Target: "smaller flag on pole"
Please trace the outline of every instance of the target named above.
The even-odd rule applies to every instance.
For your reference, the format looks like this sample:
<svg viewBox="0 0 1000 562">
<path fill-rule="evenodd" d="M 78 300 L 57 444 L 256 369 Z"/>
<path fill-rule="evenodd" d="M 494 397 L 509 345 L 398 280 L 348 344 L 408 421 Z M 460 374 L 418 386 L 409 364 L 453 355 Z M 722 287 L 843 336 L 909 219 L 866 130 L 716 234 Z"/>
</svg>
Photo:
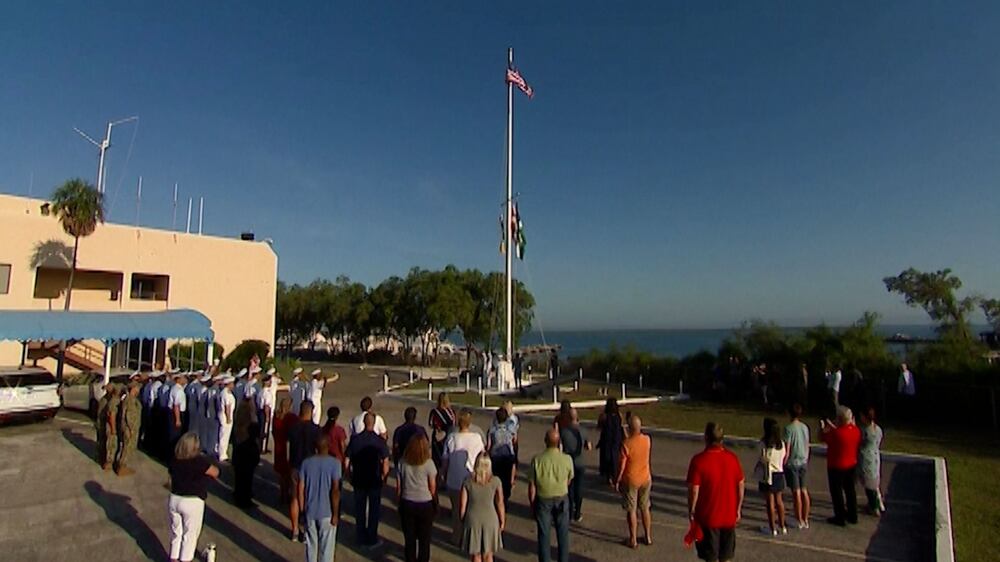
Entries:
<svg viewBox="0 0 1000 562">
<path fill-rule="evenodd" d="M 513 207 L 512 236 L 513 243 L 516 244 L 516 250 L 518 258 L 523 261 L 526 242 L 526 238 L 524 232 L 523 222 L 522 222 L 516 202 Z"/>
<path fill-rule="evenodd" d="M 499 222 L 500 234 L 500 241 L 499 250 L 501 255 L 504 255 L 505 253 L 506 244 L 505 243 L 507 238 L 505 234 L 505 227 L 502 213 L 498 218 Z"/>
<path fill-rule="evenodd" d="M 527 95 L 529 99 L 533 98 L 534 93 L 533 89 L 520 74 L 518 70 L 509 66 L 507 70 L 506 81 L 507 83 L 511 83 L 518 87 L 521 91 Z"/>
</svg>

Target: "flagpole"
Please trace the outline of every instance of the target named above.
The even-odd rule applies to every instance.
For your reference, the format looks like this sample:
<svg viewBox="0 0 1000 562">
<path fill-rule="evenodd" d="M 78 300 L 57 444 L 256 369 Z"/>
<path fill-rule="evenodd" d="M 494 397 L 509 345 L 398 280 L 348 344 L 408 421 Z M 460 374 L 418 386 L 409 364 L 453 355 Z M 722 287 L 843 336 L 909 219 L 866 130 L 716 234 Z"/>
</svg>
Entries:
<svg viewBox="0 0 1000 562">
<path fill-rule="evenodd" d="M 512 248 L 514 244 L 512 228 L 512 178 L 513 136 L 513 83 L 508 80 L 507 131 L 507 164 L 506 187 L 506 230 L 505 234 L 507 238 L 506 252 L 506 335 L 505 360 L 509 362 L 513 360 L 513 313 L 512 306 L 513 302 L 512 267 Z M 508 48 L 508 68 L 513 68 L 513 59 L 512 48 Z"/>
</svg>

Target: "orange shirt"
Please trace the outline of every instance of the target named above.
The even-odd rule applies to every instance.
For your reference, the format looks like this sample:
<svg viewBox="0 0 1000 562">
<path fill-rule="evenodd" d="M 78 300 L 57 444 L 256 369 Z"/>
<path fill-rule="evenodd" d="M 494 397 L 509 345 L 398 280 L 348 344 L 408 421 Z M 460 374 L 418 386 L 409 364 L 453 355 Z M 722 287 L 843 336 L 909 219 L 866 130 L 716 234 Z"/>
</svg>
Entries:
<svg viewBox="0 0 1000 562">
<path fill-rule="evenodd" d="M 650 460 L 651 440 L 649 436 L 641 433 L 624 439 L 621 450 L 621 462 L 624 467 L 624 472 L 622 476 L 622 484 L 631 487 L 639 487 L 651 481 Z"/>
</svg>

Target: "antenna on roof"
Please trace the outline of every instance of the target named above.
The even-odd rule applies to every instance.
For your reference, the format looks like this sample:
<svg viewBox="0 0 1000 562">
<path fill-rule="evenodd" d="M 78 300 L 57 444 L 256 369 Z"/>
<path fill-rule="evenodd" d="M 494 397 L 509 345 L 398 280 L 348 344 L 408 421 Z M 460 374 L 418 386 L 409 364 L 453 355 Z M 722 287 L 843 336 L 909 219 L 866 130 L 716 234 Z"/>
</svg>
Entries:
<svg viewBox="0 0 1000 562">
<path fill-rule="evenodd" d="M 138 181 L 137 191 L 136 206 L 136 213 L 135 226 L 138 227 L 140 219 L 141 196 L 142 194 L 142 176 L 139 176 Z"/>
<path fill-rule="evenodd" d="M 198 230 L 198 235 L 202 235 L 203 216 L 204 206 L 204 198 L 203 195 L 200 199 L 199 207 Z"/>
<path fill-rule="evenodd" d="M 187 217 L 187 222 L 186 233 L 190 233 L 191 229 L 192 207 L 193 202 L 193 198 L 189 197 L 189 201 Z"/>
<path fill-rule="evenodd" d="M 175 181 L 173 196 L 173 211 L 172 230 L 176 230 L 177 211 L 178 195 L 178 185 Z"/>
<path fill-rule="evenodd" d="M 78 128 L 74 127 L 75 131 L 99 149 L 99 156 L 97 182 L 97 189 L 99 193 L 104 193 L 106 181 L 105 166 L 105 155 L 107 150 L 110 146 L 110 139 L 113 126 L 132 121 L 136 121 L 140 118 L 137 116 L 134 116 L 114 121 L 108 123 L 105 137 L 100 143 L 82 131 Z"/>
</svg>

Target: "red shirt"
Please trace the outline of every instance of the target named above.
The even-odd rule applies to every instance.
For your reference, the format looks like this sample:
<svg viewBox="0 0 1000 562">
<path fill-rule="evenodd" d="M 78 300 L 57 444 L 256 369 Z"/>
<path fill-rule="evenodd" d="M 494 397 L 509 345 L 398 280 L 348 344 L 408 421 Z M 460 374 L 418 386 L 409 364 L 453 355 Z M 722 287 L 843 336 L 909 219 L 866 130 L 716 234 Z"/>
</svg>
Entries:
<svg viewBox="0 0 1000 562">
<path fill-rule="evenodd" d="M 330 454 L 341 462 L 342 468 L 346 468 L 345 461 L 346 457 L 345 453 L 347 445 L 347 436 L 344 428 L 336 424 L 333 424 L 329 427 L 325 428 L 330 442 Z"/>
<path fill-rule="evenodd" d="M 700 487 L 695 512 L 695 520 L 703 526 L 712 529 L 727 529 L 735 527 L 739 505 L 739 483 L 744 481 L 744 473 L 737 456 L 720 445 L 707 446 L 704 451 L 694 456 L 690 462 L 687 479 L 688 485 L 696 485 Z"/>
<path fill-rule="evenodd" d="M 822 433 L 822 440 L 828 445 L 827 456 L 827 462 L 828 468 L 838 470 L 845 470 L 855 467 L 857 463 L 858 452 L 862 437 L 860 429 L 855 424 L 848 424 Z"/>
</svg>

